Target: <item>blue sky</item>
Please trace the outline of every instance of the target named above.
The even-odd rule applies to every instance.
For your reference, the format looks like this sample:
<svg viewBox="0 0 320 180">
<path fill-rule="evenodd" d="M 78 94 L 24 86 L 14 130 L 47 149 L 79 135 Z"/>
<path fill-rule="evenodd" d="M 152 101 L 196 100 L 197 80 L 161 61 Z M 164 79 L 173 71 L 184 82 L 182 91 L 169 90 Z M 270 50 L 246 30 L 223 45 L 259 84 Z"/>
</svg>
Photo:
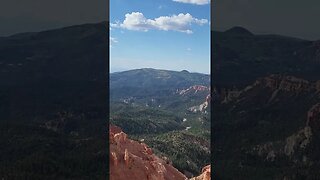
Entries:
<svg viewBox="0 0 320 180">
<path fill-rule="evenodd" d="M 114 72 L 140 68 L 150 68 L 174 70 L 180 71 L 185 70 L 209 74 L 210 70 L 210 5 L 208 0 L 111 0 L 110 5 L 110 71 Z"/>
</svg>

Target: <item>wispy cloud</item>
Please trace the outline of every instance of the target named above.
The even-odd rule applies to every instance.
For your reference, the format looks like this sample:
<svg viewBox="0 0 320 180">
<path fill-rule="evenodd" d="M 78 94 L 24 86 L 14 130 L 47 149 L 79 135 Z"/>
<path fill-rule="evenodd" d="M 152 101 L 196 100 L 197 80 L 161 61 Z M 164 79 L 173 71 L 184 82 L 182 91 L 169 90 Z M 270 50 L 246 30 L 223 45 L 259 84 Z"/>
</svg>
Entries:
<svg viewBox="0 0 320 180">
<path fill-rule="evenodd" d="M 140 12 L 133 12 L 125 15 L 125 18 L 123 22 L 110 23 L 111 27 L 116 28 L 121 28 L 129 30 L 141 31 L 145 31 L 146 32 L 153 29 L 167 31 L 176 31 L 190 34 L 194 32 L 191 29 L 192 24 L 201 25 L 207 24 L 209 20 L 205 19 L 200 19 L 194 18 L 191 14 L 187 13 L 185 14 L 181 13 L 177 15 L 167 16 L 161 16 L 157 18 L 153 19 L 148 19 Z"/>
<path fill-rule="evenodd" d="M 175 2 L 185 3 L 192 4 L 201 5 L 205 5 L 210 3 L 210 0 L 172 0 Z"/>
<path fill-rule="evenodd" d="M 119 42 L 118 41 L 116 38 L 112 37 L 108 38 L 110 39 L 110 47 L 113 47 L 114 44 Z"/>
</svg>

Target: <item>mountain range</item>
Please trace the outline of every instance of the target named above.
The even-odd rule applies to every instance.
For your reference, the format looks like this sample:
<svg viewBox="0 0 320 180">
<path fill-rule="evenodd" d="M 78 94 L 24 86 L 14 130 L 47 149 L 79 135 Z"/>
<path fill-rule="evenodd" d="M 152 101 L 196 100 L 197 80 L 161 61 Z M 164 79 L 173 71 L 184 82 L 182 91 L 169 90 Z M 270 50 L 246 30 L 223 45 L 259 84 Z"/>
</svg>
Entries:
<svg viewBox="0 0 320 180">
<path fill-rule="evenodd" d="M 108 37 L 107 24 L 104 22 L 95 24 L 87 24 L 40 32 L 16 34 L 12 36 L 0 38 L 0 95 L 1 99 L 0 112 L 1 150 L 0 167 L 0 177 L 6 179 L 17 179 L 21 178 L 36 179 L 105 179 L 108 175 L 105 171 L 108 167 L 106 123 L 106 115 L 108 111 L 108 60 Z M 210 163 L 209 123 L 208 100 L 210 76 L 186 71 L 179 72 L 151 69 L 141 69 L 124 72 L 110 74 L 110 121 L 121 126 L 131 136 L 137 140 L 144 138 L 145 142 L 155 148 L 155 153 L 164 158 L 171 154 L 170 159 L 178 169 L 190 176 L 199 175 L 203 167 Z M 204 150 L 195 155 L 192 153 L 198 151 L 199 147 Z M 193 142 L 201 142 L 193 146 L 189 146 Z"/>
<path fill-rule="evenodd" d="M 208 86 L 210 83 L 210 76 L 205 74 L 195 73 L 190 73 L 186 70 L 179 72 L 175 71 L 161 70 L 149 68 L 140 69 L 127 71 L 115 73 L 110 73 L 110 95 L 111 99 L 118 97 L 129 96 L 138 96 L 143 98 L 147 96 L 151 96 L 154 95 L 158 96 L 162 95 L 167 95 L 168 91 L 175 91 L 178 89 L 186 88 L 195 85 L 201 85 Z M 141 93 L 141 90 L 146 91 Z M 125 90 L 131 91 L 129 92 Z"/>
<path fill-rule="evenodd" d="M 103 23 L 79 25 L 65 28 L 32 33 L 24 33 L 0 38 L 0 97 L 1 101 L 0 110 L 0 130 L 1 134 L 0 141 L 0 179 L 106 179 L 107 160 L 106 123 L 108 88 L 107 80 L 108 68 L 108 26 L 104 21 Z"/>
<path fill-rule="evenodd" d="M 134 140 L 145 143 L 153 149 L 156 155 L 171 162 L 181 172 L 190 177 L 200 174 L 201 168 L 210 163 L 211 147 L 214 159 L 212 169 L 215 179 L 313 179 L 319 177 L 319 91 L 319 42 L 276 35 L 257 35 L 241 27 L 236 27 L 224 32 L 212 31 L 212 80 L 209 75 L 183 71 L 179 72 L 151 69 L 140 69 L 110 74 L 110 122 L 121 127 Z M 103 169 L 107 169 L 106 139 L 107 88 L 108 63 L 107 58 L 108 29 L 105 23 L 88 24 L 35 33 L 26 33 L 0 38 L 0 97 L 2 102 L 0 106 L 0 145 L 0 177 L 6 179 L 105 179 L 107 175 Z M 210 145 L 210 133 L 214 143 Z M 212 90 L 212 103 L 209 95 Z"/>
<path fill-rule="evenodd" d="M 214 165 L 213 170 L 216 174 L 217 179 L 261 179 L 316 179 L 320 176 L 318 172 L 319 150 L 318 110 L 319 94 L 319 50 L 318 41 L 310 41 L 276 35 L 256 35 L 241 27 L 236 27 L 224 32 L 212 32 L 213 42 L 213 92 L 214 93 L 212 119 L 213 126 L 212 133 L 214 147 L 213 151 Z"/>
<path fill-rule="evenodd" d="M 319 66 L 319 41 L 311 41 L 277 35 L 256 35 L 241 27 L 235 27 L 224 32 L 212 31 L 212 37 L 214 38 L 212 42 L 212 60 L 213 82 L 218 85 L 226 86 L 231 85 L 238 85 L 243 86 L 251 83 L 259 77 L 268 76 L 266 75 L 281 73 L 281 74 L 298 76 L 305 79 L 315 80 L 319 79 L 320 75 L 318 70 Z"/>
</svg>

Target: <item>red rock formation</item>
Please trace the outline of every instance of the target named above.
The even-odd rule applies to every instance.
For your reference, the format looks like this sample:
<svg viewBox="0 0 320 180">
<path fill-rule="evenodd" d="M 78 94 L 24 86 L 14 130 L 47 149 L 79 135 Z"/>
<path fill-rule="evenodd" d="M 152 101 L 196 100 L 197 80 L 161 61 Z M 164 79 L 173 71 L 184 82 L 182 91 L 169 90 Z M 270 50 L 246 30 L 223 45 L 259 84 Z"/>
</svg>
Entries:
<svg viewBox="0 0 320 180">
<path fill-rule="evenodd" d="M 205 166 L 202 170 L 202 174 L 200 176 L 190 179 L 193 180 L 211 180 L 211 165 L 209 165 Z"/>
<path fill-rule="evenodd" d="M 211 95 L 209 93 L 206 98 L 206 101 L 209 105 L 211 101 Z"/>
<path fill-rule="evenodd" d="M 252 150 L 261 157 L 265 157 L 265 161 L 273 161 L 282 155 L 286 155 L 288 157 L 296 163 L 298 161 L 297 157 L 301 157 L 300 162 L 306 163 L 308 157 L 305 153 L 303 156 L 297 156 L 297 153 L 301 153 L 305 152 L 308 147 L 311 142 L 312 144 L 312 139 L 315 134 L 319 133 L 320 127 L 320 103 L 316 103 L 318 104 L 313 105 L 309 111 L 308 110 L 307 117 L 306 126 L 300 130 L 296 132 L 290 136 L 288 136 L 283 144 L 281 144 L 281 141 L 264 143 L 265 144 L 258 145 Z"/>
<path fill-rule="evenodd" d="M 201 104 L 197 106 L 190 107 L 188 110 L 195 113 L 198 112 L 205 112 L 205 111 L 208 107 L 210 104 L 211 98 L 210 94 L 208 95 L 207 96 L 204 102 Z"/>
<path fill-rule="evenodd" d="M 110 125 L 109 129 L 110 155 L 110 179 L 113 180 L 184 180 L 188 178 L 164 160 L 161 159 L 153 154 L 152 150 L 145 144 L 132 140 L 128 139 L 127 135 L 118 127 Z"/>
<path fill-rule="evenodd" d="M 177 89 L 177 93 L 180 93 L 178 94 L 183 96 L 188 95 L 194 95 L 200 93 L 201 93 L 201 96 L 205 95 L 206 96 L 204 102 L 202 104 L 188 108 L 188 110 L 195 113 L 198 112 L 204 112 L 207 108 L 209 105 L 211 100 L 210 91 L 210 87 L 205 86 L 201 85 L 195 85 L 186 89 L 178 91 Z"/>
<path fill-rule="evenodd" d="M 181 95 L 185 95 L 191 93 L 196 94 L 196 93 L 205 91 L 206 92 L 210 92 L 210 88 L 205 86 L 199 85 L 196 85 L 192 86 L 186 89 L 179 91 L 180 96 Z"/>
<path fill-rule="evenodd" d="M 255 85 L 262 85 L 271 89 L 274 90 L 292 91 L 300 92 L 306 90 L 307 90 L 312 87 L 308 81 L 290 76 L 272 75 L 271 76 L 260 79 L 256 81 Z"/>
<path fill-rule="evenodd" d="M 307 117 L 307 121 L 306 125 L 312 127 L 310 128 L 314 131 L 318 131 L 320 128 L 320 103 L 316 104 L 308 111 Z"/>
</svg>

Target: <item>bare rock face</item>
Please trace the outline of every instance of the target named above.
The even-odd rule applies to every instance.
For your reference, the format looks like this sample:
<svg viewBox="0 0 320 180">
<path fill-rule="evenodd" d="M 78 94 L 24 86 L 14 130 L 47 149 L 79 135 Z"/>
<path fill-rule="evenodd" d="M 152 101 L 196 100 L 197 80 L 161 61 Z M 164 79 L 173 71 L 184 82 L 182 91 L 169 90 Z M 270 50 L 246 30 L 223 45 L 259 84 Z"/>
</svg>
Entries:
<svg viewBox="0 0 320 180">
<path fill-rule="evenodd" d="M 146 144 L 131 140 L 127 136 L 119 127 L 114 126 L 110 125 L 109 131 L 110 153 L 110 163 L 109 161 L 110 169 L 110 179 L 113 180 L 178 180 L 184 180 L 188 178 L 184 175 L 164 160 L 154 155 L 151 149 Z"/>
<path fill-rule="evenodd" d="M 189 180 L 211 180 L 211 165 L 209 165 L 205 166 L 202 170 L 202 174 L 198 176 L 191 179 Z"/>
<path fill-rule="evenodd" d="M 266 77 L 260 78 L 256 80 L 253 84 L 249 85 L 244 88 L 240 90 L 235 87 L 229 88 L 222 88 L 217 91 L 214 87 L 213 91 L 215 95 L 216 93 L 222 104 L 243 100 L 241 99 L 252 92 L 258 92 L 262 90 L 266 89 L 270 92 L 273 92 L 269 98 L 269 103 L 273 101 L 277 96 L 283 92 L 298 95 L 301 93 L 317 92 L 320 97 L 320 81 L 316 82 L 313 82 L 292 76 L 273 74 Z"/>
<path fill-rule="evenodd" d="M 199 105 L 193 106 L 187 109 L 189 110 L 189 111 L 194 113 L 201 112 L 206 112 L 206 110 L 210 104 L 211 99 L 210 92 L 210 87 L 199 85 L 195 85 L 185 89 L 181 90 L 177 90 L 177 93 L 182 96 L 199 95 L 200 95 L 200 97 L 204 96 L 205 98 L 203 102 Z"/>
<path fill-rule="evenodd" d="M 307 126 L 301 130 L 297 133 L 290 136 L 286 139 L 286 143 L 284 149 L 284 153 L 288 156 L 290 157 L 291 156 L 296 152 L 305 150 L 308 145 L 310 144 L 312 136 L 312 134 L 311 130 L 309 126 Z"/>
<path fill-rule="evenodd" d="M 221 93 L 222 103 L 227 103 L 239 97 L 241 92 L 242 91 L 240 91 L 236 89 L 222 89 Z"/>
<path fill-rule="evenodd" d="M 205 112 L 205 111 L 208 107 L 210 103 L 210 96 L 209 94 L 206 98 L 206 100 L 201 104 L 197 106 L 190 107 L 188 110 L 195 113 L 200 112 Z"/>
<path fill-rule="evenodd" d="M 210 92 L 210 88 L 206 86 L 199 85 L 195 85 L 193 86 L 192 86 L 186 89 L 184 89 L 180 91 L 177 92 L 181 95 L 193 94 L 196 94 L 200 92 L 204 92 L 208 93 Z"/>
<path fill-rule="evenodd" d="M 317 103 L 319 104 L 315 104 L 308 112 L 307 119 L 307 126 L 310 126 L 314 132 L 315 132 L 319 131 L 320 127 L 320 103 Z"/>
<path fill-rule="evenodd" d="M 311 144 L 316 142 L 312 142 L 313 136 L 319 134 L 320 126 L 320 102 L 311 107 L 307 114 L 307 119 L 305 127 L 288 137 L 283 142 L 279 141 L 275 142 L 271 142 L 259 145 L 253 148 L 254 153 L 261 157 L 265 157 L 265 161 L 273 161 L 277 158 L 282 156 L 286 156 L 294 162 L 300 163 L 304 163 L 304 164 L 308 163 L 308 155 L 307 150 Z"/>
<path fill-rule="evenodd" d="M 293 91 L 298 92 L 304 91 L 309 89 L 311 87 L 309 82 L 305 80 L 301 79 L 291 76 L 271 75 L 268 77 L 262 78 L 256 81 L 254 85 L 263 85 L 273 90 Z"/>
</svg>

